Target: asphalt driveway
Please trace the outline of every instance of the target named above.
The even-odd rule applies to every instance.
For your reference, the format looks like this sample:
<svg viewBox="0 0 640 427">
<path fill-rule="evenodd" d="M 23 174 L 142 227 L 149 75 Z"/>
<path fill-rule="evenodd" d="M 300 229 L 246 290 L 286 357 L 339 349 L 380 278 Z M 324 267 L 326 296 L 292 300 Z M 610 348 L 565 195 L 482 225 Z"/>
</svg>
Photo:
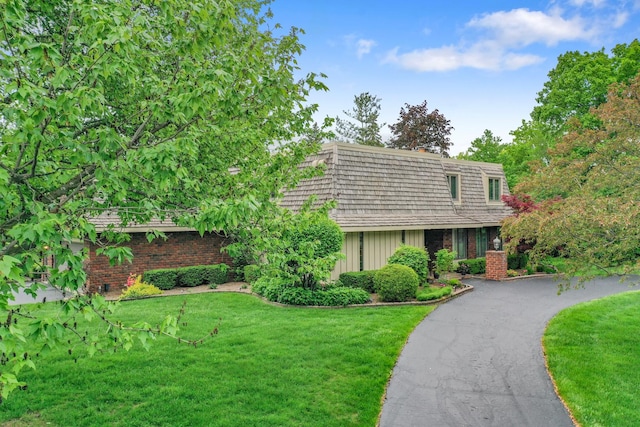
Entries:
<svg viewBox="0 0 640 427">
<path fill-rule="evenodd" d="M 411 335 L 396 365 L 389 385 L 380 420 L 380 427 L 443 426 L 459 427 L 506 426 L 511 427 L 574 426 L 568 413 L 554 391 L 552 383 L 546 371 L 540 341 L 546 324 L 558 311 L 577 303 L 633 289 L 614 278 L 600 279 L 586 284 L 585 288 L 566 291 L 558 295 L 556 282 L 548 278 L 531 278 L 502 282 L 475 280 L 464 281 L 476 287 L 474 291 L 440 306 L 423 321 Z"/>
</svg>

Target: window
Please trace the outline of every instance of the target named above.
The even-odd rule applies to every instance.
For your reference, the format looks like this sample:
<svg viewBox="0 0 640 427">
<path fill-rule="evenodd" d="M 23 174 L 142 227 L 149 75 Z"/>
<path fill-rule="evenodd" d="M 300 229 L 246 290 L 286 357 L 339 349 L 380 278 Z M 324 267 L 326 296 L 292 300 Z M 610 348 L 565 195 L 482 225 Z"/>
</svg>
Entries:
<svg viewBox="0 0 640 427">
<path fill-rule="evenodd" d="M 477 228 L 476 231 L 476 257 L 486 257 L 486 251 L 488 246 L 488 242 L 487 229 L 485 228 Z"/>
<path fill-rule="evenodd" d="M 459 176 L 457 175 L 447 175 L 447 180 L 449 187 L 451 196 L 454 201 L 458 201 L 459 199 Z"/>
<path fill-rule="evenodd" d="M 499 178 L 490 178 L 488 179 L 489 187 L 489 201 L 500 201 L 501 199 L 501 179 Z"/>
<path fill-rule="evenodd" d="M 467 259 L 467 229 L 453 229 L 453 249 L 456 253 L 456 259 Z"/>
</svg>

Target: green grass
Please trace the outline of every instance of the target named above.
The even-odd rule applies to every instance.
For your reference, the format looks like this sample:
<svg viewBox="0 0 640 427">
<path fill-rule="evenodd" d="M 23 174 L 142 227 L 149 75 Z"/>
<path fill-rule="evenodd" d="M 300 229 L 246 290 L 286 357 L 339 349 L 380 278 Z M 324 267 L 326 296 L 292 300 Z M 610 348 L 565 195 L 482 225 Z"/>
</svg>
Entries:
<svg viewBox="0 0 640 427">
<path fill-rule="evenodd" d="M 556 383 L 559 393 L 582 427 L 601 426 L 640 426 L 640 400 L 637 395 L 640 387 L 640 322 L 637 311 L 640 306 L 640 292 L 633 291 L 577 305 L 559 313 L 549 324 L 543 338 L 549 369 Z"/>
<path fill-rule="evenodd" d="M 611 274 L 624 274 L 626 269 L 622 266 L 608 268 L 604 270 L 593 265 L 586 266 L 582 266 L 575 272 L 575 276 L 602 277 Z M 548 257 L 543 260 L 543 264 L 554 266 L 559 273 L 567 273 L 570 267 L 567 258 L 555 257 Z M 636 268 L 630 270 L 627 274 L 640 274 L 640 270 Z"/>
<path fill-rule="evenodd" d="M 0 422 L 12 419 L 11 426 L 31 425 L 34 419 L 43 425 L 62 426 L 372 426 L 376 423 L 384 390 L 396 360 L 410 332 L 434 308 L 429 306 L 385 307 L 342 309 L 284 308 L 269 305 L 250 295 L 208 293 L 189 296 L 184 320 L 189 325 L 181 332 L 185 338 L 198 338 L 208 332 L 222 318 L 219 334 L 198 348 L 188 347 L 167 338 L 158 339 L 147 353 L 139 345 L 130 351 L 96 355 L 92 358 L 80 357 L 75 363 L 65 346 L 38 358 L 38 371 L 27 371 L 23 378 L 29 384 L 28 390 L 15 392 L 0 408 Z M 185 296 L 123 302 L 117 313 L 123 320 L 131 322 L 141 318 L 154 322 L 169 313 L 177 313 Z M 97 323 L 93 328 L 105 328 Z"/>
</svg>

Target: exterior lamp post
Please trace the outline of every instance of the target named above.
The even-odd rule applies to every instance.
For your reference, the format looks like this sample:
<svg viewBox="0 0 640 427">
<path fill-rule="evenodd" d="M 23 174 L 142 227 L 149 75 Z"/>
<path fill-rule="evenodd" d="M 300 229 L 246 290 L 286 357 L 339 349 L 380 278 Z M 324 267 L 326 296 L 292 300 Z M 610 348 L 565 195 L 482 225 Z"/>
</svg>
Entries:
<svg viewBox="0 0 640 427">
<path fill-rule="evenodd" d="M 500 247 L 501 241 L 499 237 L 497 237 L 493 240 L 493 244 L 496 251 L 498 251 Z"/>
</svg>

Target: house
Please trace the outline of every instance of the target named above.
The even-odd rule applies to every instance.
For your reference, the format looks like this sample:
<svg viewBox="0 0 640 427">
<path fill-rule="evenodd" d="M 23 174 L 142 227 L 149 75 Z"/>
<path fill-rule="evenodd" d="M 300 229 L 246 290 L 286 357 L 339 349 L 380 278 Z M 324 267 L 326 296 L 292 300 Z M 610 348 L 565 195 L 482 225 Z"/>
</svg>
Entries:
<svg viewBox="0 0 640 427">
<path fill-rule="evenodd" d="M 346 259 L 339 262 L 331 277 L 336 278 L 343 272 L 369 270 L 381 268 L 399 245 L 406 244 L 426 248 L 433 260 L 437 250 L 447 248 L 456 251 L 458 259 L 482 257 L 498 235 L 501 220 L 513 212 L 501 202 L 501 195 L 510 193 L 502 167 L 498 164 L 444 158 L 432 153 L 382 148 L 335 142 L 324 145 L 318 154 L 307 159 L 306 165 L 325 164 L 325 175 L 303 181 L 294 189 L 287 192 L 281 206 L 295 210 L 311 195 L 316 195 L 319 204 L 334 199 L 338 206 L 330 212 L 330 217 L 337 222 L 346 234 L 343 249 Z"/>
<path fill-rule="evenodd" d="M 345 233 L 344 253 L 347 258 L 338 263 L 332 275 L 336 279 L 341 272 L 379 269 L 401 243 L 426 248 L 433 260 L 438 249 L 446 248 L 456 251 L 458 259 L 482 257 L 498 235 L 501 220 L 512 213 L 501 201 L 501 196 L 509 191 L 501 165 L 444 158 L 434 154 L 333 142 L 323 145 L 319 153 L 308 158 L 302 166 L 325 164 L 325 175 L 302 181 L 295 189 L 286 192 L 280 205 L 296 211 L 310 195 L 316 195 L 319 204 L 334 199 L 338 206 L 329 213 Z M 134 255 L 133 263 L 110 266 L 106 257 L 96 255 L 97 245 L 85 241 L 89 255 L 86 264 L 89 291 L 115 290 L 123 288 L 130 273 L 138 274 L 151 269 L 222 263 L 233 265 L 232 259 L 220 249 L 230 242 L 222 235 L 210 232 L 201 237 L 196 231 L 179 227 L 169 221 L 154 220 L 144 225 L 135 224 L 120 230 L 130 234 L 132 240 L 127 243 Z M 98 232 L 104 232 L 109 225 L 120 223 L 116 214 L 104 214 L 92 220 Z M 145 232 L 151 230 L 163 231 L 168 239 L 156 239 L 148 243 Z"/>
</svg>

